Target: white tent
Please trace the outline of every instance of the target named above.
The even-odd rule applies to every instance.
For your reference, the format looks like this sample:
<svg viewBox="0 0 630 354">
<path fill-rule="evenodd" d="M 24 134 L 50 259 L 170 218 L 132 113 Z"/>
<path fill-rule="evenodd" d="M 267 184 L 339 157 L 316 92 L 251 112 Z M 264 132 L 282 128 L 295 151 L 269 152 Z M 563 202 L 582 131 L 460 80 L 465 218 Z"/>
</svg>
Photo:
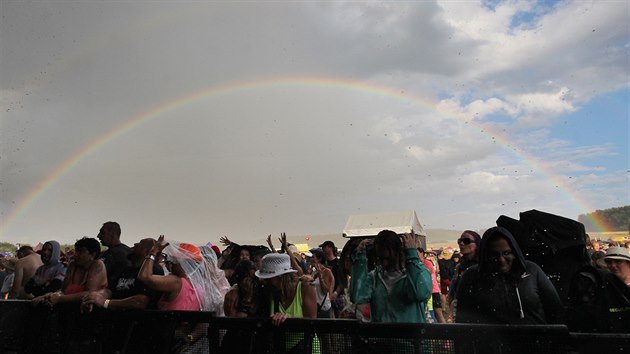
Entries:
<svg viewBox="0 0 630 354">
<path fill-rule="evenodd" d="M 399 234 L 407 233 L 413 230 L 416 235 L 418 235 L 422 247 L 426 249 L 426 233 L 420 223 L 415 211 L 394 212 L 371 214 L 353 215 L 349 217 L 343 231 L 343 237 L 368 237 L 375 236 L 381 231 L 385 229 L 391 230 Z"/>
</svg>

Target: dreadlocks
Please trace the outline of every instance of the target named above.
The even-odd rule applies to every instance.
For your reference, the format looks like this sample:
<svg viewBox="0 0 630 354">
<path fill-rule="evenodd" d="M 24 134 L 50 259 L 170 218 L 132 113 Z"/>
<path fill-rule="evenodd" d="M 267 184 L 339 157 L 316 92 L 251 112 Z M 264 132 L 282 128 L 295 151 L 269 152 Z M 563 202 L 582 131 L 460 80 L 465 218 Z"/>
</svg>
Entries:
<svg viewBox="0 0 630 354">
<path fill-rule="evenodd" d="M 396 268 L 396 270 L 404 271 L 405 269 L 404 263 L 405 259 L 404 251 L 400 237 L 394 232 L 390 230 L 383 230 L 377 234 L 374 242 L 377 258 L 377 262 L 381 265 L 383 265 L 383 260 L 387 260 L 386 267 L 390 270 L 394 270 L 391 268 Z"/>
</svg>

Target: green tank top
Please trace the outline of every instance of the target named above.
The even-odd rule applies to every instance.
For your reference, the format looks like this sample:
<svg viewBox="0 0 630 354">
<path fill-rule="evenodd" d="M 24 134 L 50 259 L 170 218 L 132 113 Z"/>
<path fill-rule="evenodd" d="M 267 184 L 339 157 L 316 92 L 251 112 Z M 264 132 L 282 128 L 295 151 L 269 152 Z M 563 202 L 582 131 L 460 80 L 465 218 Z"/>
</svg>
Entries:
<svg viewBox="0 0 630 354">
<path fill-rule="evenodd" d="M 293 300 L 289 307 L 285 309 L 280 301 L 278 307 L 278 312 L 286 314 L 294 318 L 299 318 L 303 317 L 303 306 L 301 289 L 302 285 L 302 282 L 298 280 L 295 295 Z M 274 307 L 274 303 L 272 301 L 271 308 L 272 315 L 275 311 Z"/>
</svg>

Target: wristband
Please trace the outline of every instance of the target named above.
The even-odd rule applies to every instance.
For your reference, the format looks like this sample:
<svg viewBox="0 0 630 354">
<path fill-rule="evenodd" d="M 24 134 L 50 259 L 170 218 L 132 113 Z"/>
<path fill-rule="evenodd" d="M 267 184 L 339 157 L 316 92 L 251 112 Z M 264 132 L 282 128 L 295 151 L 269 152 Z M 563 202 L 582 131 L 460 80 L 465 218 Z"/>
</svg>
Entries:
<svg viewBox="0 0 630 354">
<path fill-rule="evenodd" d="M 103 307 L 105 309 L 107 309 L 109 305 L 110 301 L 110 299 L 106 299 L 104 302 Z"/>
<path fill-rule="evenodd" d="M 145 259 L 149 259 L 153 261 L 157 260 L 156 259 L 154 255 L 149 255 L 145 257 Z"/>
</svg>

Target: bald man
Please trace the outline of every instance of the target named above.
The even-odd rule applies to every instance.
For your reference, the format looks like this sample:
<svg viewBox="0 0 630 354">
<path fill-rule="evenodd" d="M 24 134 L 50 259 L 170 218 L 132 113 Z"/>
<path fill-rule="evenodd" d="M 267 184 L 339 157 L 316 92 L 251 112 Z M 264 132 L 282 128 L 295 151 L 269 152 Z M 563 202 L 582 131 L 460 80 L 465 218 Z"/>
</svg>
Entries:
<svg viewBox="0 0 630 354">
<path fill-rule="evenodd" d="M 17 253 L 18 259 L 16 263 L 14 283 L 9 292 L 9 298 L 14 299 L 31 299 L 32 295 L 25 292 L 24 287 L 28 281 L 32 278 L 38 268 L 43 265 L 40 255 L 35 252 L 31 246 L 23 246 L 18 249 Z"/>
</svg>

